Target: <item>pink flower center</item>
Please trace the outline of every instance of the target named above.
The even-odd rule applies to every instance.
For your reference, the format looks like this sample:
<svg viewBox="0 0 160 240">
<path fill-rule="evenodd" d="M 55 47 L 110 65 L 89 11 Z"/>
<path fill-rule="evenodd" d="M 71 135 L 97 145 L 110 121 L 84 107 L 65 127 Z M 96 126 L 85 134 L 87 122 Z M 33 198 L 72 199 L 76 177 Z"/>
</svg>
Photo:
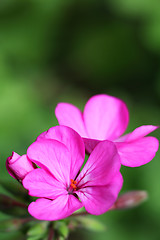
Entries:
<svg viewBox="0 0 160 240">
<path fill-rule="evenodd" d="M 78 183 L 72 179 L 71 178 L 71 182 L 70 187 L 74 190 L 78 189 L 77 188 L 76 184 Z"/>
</svg>

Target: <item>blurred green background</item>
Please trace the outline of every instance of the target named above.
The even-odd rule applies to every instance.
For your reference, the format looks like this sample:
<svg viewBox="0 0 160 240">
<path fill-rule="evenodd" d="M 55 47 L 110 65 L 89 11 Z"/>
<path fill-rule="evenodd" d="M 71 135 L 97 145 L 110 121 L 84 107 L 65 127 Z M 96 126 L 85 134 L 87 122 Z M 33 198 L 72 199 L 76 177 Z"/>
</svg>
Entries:
<svg viewBox="0 0 160 240">
<path fill-rule="evenodd" d="M 95 94 L 104 93 L 119 97 L 127 103 L 130 113 L 130 120 L 128 132 L 141 125 L 146 124 L 159 125 L 160 113 L 160 0 L 83 0 L 79 1 L 69 0 L 0 0 L 0 7 L 0 129 L 0 182 L 5 181 L 11 184 L 14 180 L 10 177 L 5 168 L 5 160 L 14 151 L 20 154 L 24 154 L 27 148 L 36 138 L 40 133 L 57 124 L 54 112 L 55 105 L 61 101 L 69 102 L 83 109 L 84 105 L 88 98 Z M 148 190 L 149 200 L 137 208 L 125 211 L 110 212 L 94 218 L 103 222 L 107 228 L 106 232 L 90 232 L 86 230 L 80 230 L 71 234 L 70 239 L 105 239 L 156 240 L 160 239 L 160 189 L 159 160 L 160 154 L 159 151 L 153 161 L 146 165 L 138 168 L 133 168 L 122 167 L 124 182 L 122 193 L 131 190 Z M 0 234 L 0 240 L 21 239 L 21 234 L 17 232 Z M 160 139 L 160 131 L 158 130 L 152 135 Z M 5 219 L 6 215 L 0 214 L 1 219 Z M 0 191 L 4 192 L 2 185 Z"/>
</svg>

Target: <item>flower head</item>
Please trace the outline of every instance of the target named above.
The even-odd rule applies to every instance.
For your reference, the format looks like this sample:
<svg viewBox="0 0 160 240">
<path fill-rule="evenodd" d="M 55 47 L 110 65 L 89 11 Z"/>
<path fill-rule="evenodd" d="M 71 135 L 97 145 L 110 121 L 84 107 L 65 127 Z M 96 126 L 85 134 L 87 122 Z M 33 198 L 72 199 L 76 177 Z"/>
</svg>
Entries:
<svg viewBox="0 0 160 240">
<path fill-rule="evenodd" d="M 87 153 L 91 153 L 94 148 L 100 141 L 107 140 L 113 141 L 116 145 L 121 159 L 121 164 L 132 167 L 140 166 L 147 163 L 152 160 L 155 154 L 158 149 L 159 144 L 157 139 L 154 137 L 145 136 L 153 131 L 159 127 L 156 126 L 148 125 L 137 128 L 131 133 L 121 136 L 125 131 L 128 125 L 129 119 L 129 113 L 126 104 L 121 100 L 117 98 L 103 94 L 99 94 L 101 95 L 96 95 L 90 98 L 86 104 L 83 113 L 76 107 L 74 105 L 66 103 L 59 103 L 56 108 L 55 113 L 57 118 L 60 125 L 64 125 L 68 126 L 72 128 L 79 133 L 84 140 Z"/>
<path fill-rule="evenodd" d="M 28 189 L 31 196 L 40 197 L 36 201 L 31 203 L 28 209 L 31 215 L 40 220 L 57 220 L 65 218 L 72 214 L 75 211 L 84 206 L 89 213 L 97 215 L 102 214 L 108 210 L 114 203 L 122 186 L 123 181 L 120 172 L 120 162 L 115 145 L 111 142 L 107 141 L 103 141 L 97 145 L 91 154 L 85 165 L 81 171 L 85 156 L 85 148 L 82 138 L 73 130 L 64 126 L 59 126 L 49 129 L 47 132 L 42 134 L 29 148 L 26 155 L 36 164 L 40 167 L 29 173 L 23 180 L 23 186 Z"/>
</svg>

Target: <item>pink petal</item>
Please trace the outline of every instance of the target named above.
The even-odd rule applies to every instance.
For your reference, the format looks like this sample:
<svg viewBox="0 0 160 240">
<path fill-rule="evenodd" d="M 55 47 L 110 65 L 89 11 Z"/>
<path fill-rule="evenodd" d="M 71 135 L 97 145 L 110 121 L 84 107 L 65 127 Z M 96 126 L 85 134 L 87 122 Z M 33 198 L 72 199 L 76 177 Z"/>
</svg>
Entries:
<svg viewBox="0 0 160 240">
<path fill-rule="evenodd" d="M 78 108 L 71 104 L 65 103 L 59 103 L 56 108 L 55 110 L 55 114 L 57 118 L 60 125 L 64 125 L 70 127 L 80 134 L 83 137 L 87 137 L 87 135 L 84 124 L 83 120 L 83 116 L 81 111 Z"/>
<path fill-rule="evenodd" d="M 70 174 L 71 172 L 71 177 L 73 180 L 76 176 L 82 165 L 84 161 L 85 155 L 85 147 L 82 139 L 79 134 L 72 129 L 68 127 L 64 126 L 57 126 L 49 129 L 44 136 L 45 138 L 50 139 L 54 139 L 61 142 L 62 143 L 67 147 L 71 155 L 71 167 Z"/>
<path fill-rule="evenodd" d="M 71 160 L 71 156 L 68 150 L 65 145 L 55 140 L 47 139 L 42 139 L 33 143 L 28 149 L 27 154 L 31 160 L 39 166 L 43 168 L 47 168 L 47 170 L 51 172 L 56 179 L 61 182 L 67 187 L 70 183 L 70 179 Z"/>
<path fill-rule="evenodd" d="M 53 199 L 58 196 L 62 194 L 66 194 L 67 192 L 65 187 L 62 183 L 58 181 L 47 171 L 43 169 L 35 169 L 35 170 L 29 173 L 23 180 L 23 186 L 27 189 L 29 190 L 29 194 L 32 196 L 50 198 L 48 199 Z"/>
<path fill-rule="evenodd" d="M 85 208 L 87 212 L 91 213 L 89 214 L 97 215 L 105 213 L 114 203 L 116 200 L 121 189 L 123 182 L 123 181 L 122 177 L 120 173 L 117 173 L 112 179 L 109 184 L 104 186 L 90 187 L 83 188 L 78 191 L 77 190 L 77 194 L 80 199 L 84 205 Z"/>
<path fill-rule="evenodd" d="M 111 142 L 106 140 L 101 142 L 95 147 L 90 156 L 84 167 L 76 179 L 78 188 L 80 188 L 88 186 L 97 186 L 109 184 L 113 177 L 120 169 L 121 163 L 120 165 L 120 160 L 115 144 Z"/>
<path fill-rule="evenodd" d="M 97 95 L 90 98 L 85 107 L 84 112 L 84 118 L 85 126 L 87 130 L 88 134 L 88 138 L 103 140 L 107 139 L 109 140 L 113 140 L 117 138 L 121 135 L 123 134 L 127 127 L 129 119 L 129 115 L 127 107 L 125 103 L 121 100 L 117 98 L 108 95 L 102 94 L 101 95 Z"/>
<path fill-rule="evenodd" d="M 51 221 L 59 220 L 67 217 L 73 213 L 75 211 L 84 206 L 82 204 L 75 196 L 71 195 L 61 195 L 54 200 L 44 199 L 39 199 L 34 202 L 31 203 L 28 208 L 29 213 L 34 217 L 40 220 L 44 220 Z"/>
<path fill-rule="evenodd" d="M 125 142 L 130 134 L 130 133 L 123 135 L 112 142 Z"/>
<path fill-rule="evenodd" d="M 120 142 L 116 143 L 117 148 L 121 159 L 121 163 L 126 166 L 133 167 L 137 167 L 145 164 L 151 161 L 154 157 L 158 149 L 159 145 L 159 143 L 157 139 L 153 137 L 144 137 L 142 138 L 141 138 L 131 142 L 127 142 L 121 143 Z"/>
<path fill-rule="evenodd" d="M 141 126 L 137 128 L 132 132 L 128 134 L 127 133 L 127 138 L 125 140 L 126 142 L 130 142 L 136 140 L 145 136 L 154 131 L 158 128 L 158 126 L 148 125 L 143 125 L 145 126 Z"/>
<path fill-rule="evenodd" d="M 96 146 L 100 141 L 98 140 L 86 138 L 83 138 L 84 143 L 85 145 L 86 153 L 89 154 L 91 153 Z"/>
<path fill-rule="evenodd" d="M 45 138 L 45 136 L 47 132 L 48 131 L 45 131 L 43 132 L 38 136 L 36 140 L 41 140 L 39 139 Z"/>
</svg>

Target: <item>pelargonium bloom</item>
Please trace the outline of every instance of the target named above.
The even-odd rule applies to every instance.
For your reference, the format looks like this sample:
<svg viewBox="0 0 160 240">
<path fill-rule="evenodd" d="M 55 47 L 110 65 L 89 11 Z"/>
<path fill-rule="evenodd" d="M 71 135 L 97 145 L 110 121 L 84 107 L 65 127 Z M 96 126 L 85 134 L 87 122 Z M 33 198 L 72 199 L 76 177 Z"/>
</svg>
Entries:
<svg viewBox="0 0 160 240">
<path fill-rule="evenodd" d="M 39 137 L 28 149 L 27 154 L 32 161 L 40 167 L 29 173 L 23 180 L 23 186 L 28 189 L 31 196 L 40 197 L 36 201 L 31 203 L 28 208 L 29 213 L 34 217 L 40 220 L 49 220 L 49 221 L 62 219 L 67 217 L 77 210 L 84 206 L 86 210 L 91 214 L 97 215 L 105 213 L 114 203 L 122 186 L 123 181 L 120 172 L 120 160 L 115 146 L 112 142 L 106 141 L 99 143 L 95 148 L 81 171 L 81 169 L 85 156 L 85 147 L 82 138 L 73 130 L 64 126 L 57 126 L 50 129 Z"/>
<path fill-rule="evenodd" d="M 96 95 L 90 98 L 86 104 L 83 113 L 79 109 L 73 105 L 68 103 L 59 103 L 56 108 L 55 111 L 56 116 L 60 125 L 65 125 L 72 128 L 79 133 L 84 140 L 86 149 L 86 152 L 91 153 L 95 146 L 101 141 L 105 140 L 109 140 L 115 142 L 119 154 L 121 158 L 121 163 L 126 166 L 133 167 L 140 166 L 147 163 L 153 159 L 157 150 L 159 145 L 158 141 L 155 137 L 145 136 L 153 131 L 158 128 L 157 126 L 149 125 L 142 126 L 137 128 L 132 132 L 123 136 L 122 135 L 125 131 L 128 125 L 129 119 L 129 113 L 126 104 L 121 100 L 117 98 L 103 94 L 99 94 L 101 95 Z"/>
<path fill-rule="evenodd" d="M 35 169 L 35 167 L 31 161 L 30 161 L 26 155 L 24 155 L 20 156 L 20 155 L 14 152 L 13 151 L 11 156 L 7 158 L 6 163 L 6 167 L 9 174 L 14 178 L 18 180 L 22 180 L 28 173 Z"/>
</svg>

